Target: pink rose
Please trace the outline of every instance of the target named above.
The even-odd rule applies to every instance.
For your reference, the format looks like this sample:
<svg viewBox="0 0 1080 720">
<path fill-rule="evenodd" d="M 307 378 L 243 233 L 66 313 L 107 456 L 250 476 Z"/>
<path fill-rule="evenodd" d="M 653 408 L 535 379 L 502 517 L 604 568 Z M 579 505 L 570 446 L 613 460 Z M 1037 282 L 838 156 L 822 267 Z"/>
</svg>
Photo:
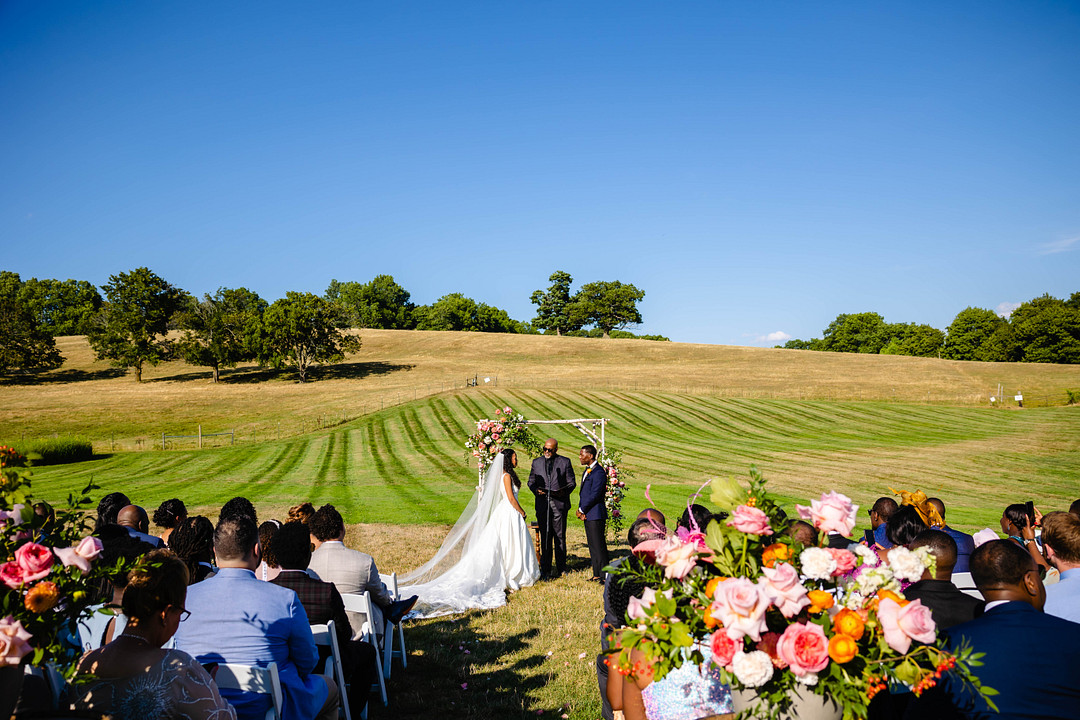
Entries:
<svg viewBox="0 0 1080 720">
<path fill-rule="evenodd" d="M 17 503 L 12 506 L 12 511 L 6 511 L 0 510 L 0 526 L 10 523 L 10 525 L 15 526 L 22 524 L 24 521 L 23 511 L 26 505 Z"/>
<path fill-rule="evenodd" d="M 777 642 L 777 653 L 782 660 L 787 663 L 794 675 L 800 676 L 821 671 L 828 663 L 828 642 L 821 627 L 813 623 L 795 623 L 787 627 Z"/>
<path fill-rule="evenodd" d="M 740 532 L 755 535 L 770 535 L 774 532 L 769 525 L 768 516 L 760 509 L 743 505 L 736 507 L 727 525 Z"/>
<path fill-rule="evenodd" d="M 0 581 L 12 589 L 16 589 L 25 582 L 22 570 L 17 563 L 13 561 L 9 561 L 0 566 Z"/>
<path fill-rule="evenodd" d="M 936 638 L 936 625 L 933 620 L 929 608 L 923 605 L 919 599 L 902 606 L 894 600 L 887 598 L 879 602 L 877 615 L 887 644 L 898 653 L 904 654 L 908 652 L 912 640 L 924 643 L 933 643 Z"/>
<path fill-rule="evenodd" d="M 95 537 L 86 537 L 76 546 L 72 548 L 58 548 L 54 551 L 65 566 L 74 565 L 84 574 L 90 571 L 91 562 L 99 556 L 103 549 L 101 541 Z"/>
<path fill-rule="evenodd" d="M 33 636 L 25 630 L 20 622 L 9 615 L 0 622 L 0 666 L 9 665 L 13 666 L 18 665 L 23 656 L 30 652 L 32 648 L 27 641 Z"/>
<path fill-rule="evenodd" d="M 836 569 L 832 572 L 832 576 L 837 577 L 849 573 L 854 569 L 856 562 L 856 556 L 851 552 L 845 549 L 827 548 L 828 553 L 836 560 Z"/>
<path fill-rule="evenodd" d="M 707 550 L 706 537 L 705 533 L 699 530 L 695 531 L 691 531 L 686 528 L 679 526 L 676 531 L 676 535 L 681 542 L 691 544 L 702 550 Z"/>
<path fill-rule="evenodd" d="M 850 498 L 835 492 L 821 495 L 820 500 L 812 500 L 810 507 L 795 505 L 801 519 L 810 521 L 820 531 L 825 533 L 837 532 L 846 537 L 850 534 L 856 523 L 856 514 L 859 506 L 852 504 Z"/>
<path fill-rule="evenodd" d="M 655 552 L 656 562 L 665 567 L 665 577 L 669 579 L 684 579 L 696 565 L 696 557 L 699 550 L 695 544 L 681 542 L 677 536 L 672 536 Z"/>
<path fill-rule="evenodd" d="M 730 638 L 738 640 L 745 636 L 749 636 L 756 641 L 760 640 L 760 633 L 767 630 L 765 614 L 770 602 L 762 587 L 741 576 L 719 583 L 715 591 L 715 599 L 711 607 L 711 615 L 721 622 Z"/>
<path fill-rule="evenodd" d="M 54 561 L 52 550 L 36 543 L 31 542 L 20 546 L 13 556 L 23 573 L 23 582 L 32 582 L 47 576 Z"/>
<path fill-rule="evenodd" d="M 761 569 L 765 577 L 762 582 L 766 593 L 771 601 L 781 612 L 786 617 L 792 617 L 811 604 L 806 589 L 801 583 L 798 573 L 793 566 L 787 563 L 780 563 L 772 568 L 765 567 Z"/>
<path fill-rule="evenodd" d="M 730 666 L 732 660 L 737 651 L 742 649 L 743 644 L 741 640 L 737 641 L 730 638 L 724 630 L 721 629 L 714 632 L 711 637 L 711 650 L 713 663 L 726 669 Z"/>
<path fill-rule="evenodd" d="M 628 617 L 635 620 L 647 618 L 649 614 L 646 608 L 651 608 L 655 603 L 656 594 L 654 589 L 650 587 L 646 587 L 643 591 L 641 597 L 631 596 L 629 599 L 627 613 Z"/>
</svg>

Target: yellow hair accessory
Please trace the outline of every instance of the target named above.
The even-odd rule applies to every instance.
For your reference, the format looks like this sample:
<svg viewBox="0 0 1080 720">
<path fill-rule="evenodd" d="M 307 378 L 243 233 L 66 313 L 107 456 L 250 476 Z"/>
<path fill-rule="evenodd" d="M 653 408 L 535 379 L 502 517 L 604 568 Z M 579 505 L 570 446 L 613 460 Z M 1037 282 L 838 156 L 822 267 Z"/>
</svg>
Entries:
<svg viewBox="0 0 1080 720">
<path fill-rule="evenodd" d="M 897 491 L 890 487 L 889 490 L 901 497 L 901 505 L 908 505 L 914 507 L 925 524 L 931 528 L 944 526 L 945 522 L 934 505 L 928 502 L 926 494 L 920 490 L 913 493 L 905 491 Z"/>
</svg>

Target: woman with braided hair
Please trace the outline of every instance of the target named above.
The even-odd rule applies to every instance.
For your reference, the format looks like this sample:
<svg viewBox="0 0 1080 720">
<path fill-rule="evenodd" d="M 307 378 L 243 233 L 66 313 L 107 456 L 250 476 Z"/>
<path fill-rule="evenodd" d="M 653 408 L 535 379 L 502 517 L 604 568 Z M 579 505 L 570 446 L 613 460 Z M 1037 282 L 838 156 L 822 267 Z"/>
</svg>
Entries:
<svg viewBox="0 0 1080 720">
<path fill-rule="evenodd" d="M 200 582 L 216 573 L 213 564 L 214 557 L 213 544 L 214 529 L 211 522 L 204 516 L 192 516 L 178 524 L 171 534 L 169 540 L 169 549 L 186 564 L 189 572 L 190 584 Z"/>
</svg>

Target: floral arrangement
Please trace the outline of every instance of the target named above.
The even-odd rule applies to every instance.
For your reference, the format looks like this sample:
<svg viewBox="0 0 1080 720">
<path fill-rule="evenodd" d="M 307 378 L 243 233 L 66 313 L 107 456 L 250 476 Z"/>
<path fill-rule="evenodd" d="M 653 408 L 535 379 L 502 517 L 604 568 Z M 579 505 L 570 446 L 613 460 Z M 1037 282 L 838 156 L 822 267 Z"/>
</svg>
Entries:
<svg viewBox="0 0 1080 720">
<path fill-rule="evenodd" d="M 81 652 L 79 644 L 68 640 L 76 634 L 77 619 L 91 614 L 92 588 L 113 569 L 96 562 L 103 548 L 98 538 L 87 536 L 91 522 L 82 508 L 92 504 L 89 494 L 97 487 L 89 484 L 79 496 L 68 495 L 68 509 L 40 515 L 33 510 L 27 458 L 8 446 L 0 448 L 0 667 L 18 665 L 28 656 L 33 664 L 52 662 L 69 677 Z"/>
<path fill-rule="evenodd" d="M 981 685 L 971 671 L 981 656 L 965 646 L 951 654 L 939 639 L 928 607 L 903 597 L 903 587 L 921 578 L 925 569 L 933 570 L 933 557 L 924 549 L 893 548 L 884 564 L 873 550 L 859 546 L 854 550 L 802 546 L 788 535 L 786 515 L 768 495 L 762 478 L 753 467 L 749 491 L 732 480 L 712 482 L 712 501 L 718 510 L 729 511 L 728 519 L 703 528 L 671 534 L 664 541 L 650 541 L 646 561 L 638 571 L 624 564 L 620 572 L 648 586 L 641 598 L 630 599 L 629 625 L 620 635 L 619 672 L 631 673 L 630 651 L 637 648 L 651 663 L 656 680 L 686 662 L 703 663 L 705 646 L 731 688 L 756 694 L 755 716 L 777 717 L 790 710 L 794 694 L 816 694 L 836 703 L 846 720 L 865 717 L 871 698 L 892 683 L 906 684 L 917 696 L 949 672 L 988 697 L 996 692 Z M 807 507 L 796 506 L 800 516 L 817 527 L 823 542 L 830 531 L 849 535 L 855 524 L 857 507 L 847 497 L 831 491 Z"/>
<path fill-rule="evenodd" d="M 623 526 L 623 517 L 621 509 L 622 502 L 626 492 L 627 481 L 632 478 L 632 473 L 628 470 L 620 468 L 622 455 L 620 451 L 606 448 L 599 450 L 600 454 L 596 461 L 606 470 L 607 478 L 605 493 L 605 503 L 608 513 L 606 528 L 608 533 L 617 536 L 621 533 Z"/>
</svg>

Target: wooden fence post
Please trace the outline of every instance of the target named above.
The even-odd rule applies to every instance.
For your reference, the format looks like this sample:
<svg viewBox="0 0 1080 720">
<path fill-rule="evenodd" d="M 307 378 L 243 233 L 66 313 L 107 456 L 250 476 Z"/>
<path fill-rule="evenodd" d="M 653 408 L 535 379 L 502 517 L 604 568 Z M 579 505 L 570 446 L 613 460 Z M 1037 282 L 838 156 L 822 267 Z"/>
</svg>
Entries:
<svg viewBox="0 0 1080 720">
<path fill-rule="evenodd" d="M 201 424 L 199 424 L 198 427 L 198 448 L 202 450 L 202 435 Z"/>
</svg>

